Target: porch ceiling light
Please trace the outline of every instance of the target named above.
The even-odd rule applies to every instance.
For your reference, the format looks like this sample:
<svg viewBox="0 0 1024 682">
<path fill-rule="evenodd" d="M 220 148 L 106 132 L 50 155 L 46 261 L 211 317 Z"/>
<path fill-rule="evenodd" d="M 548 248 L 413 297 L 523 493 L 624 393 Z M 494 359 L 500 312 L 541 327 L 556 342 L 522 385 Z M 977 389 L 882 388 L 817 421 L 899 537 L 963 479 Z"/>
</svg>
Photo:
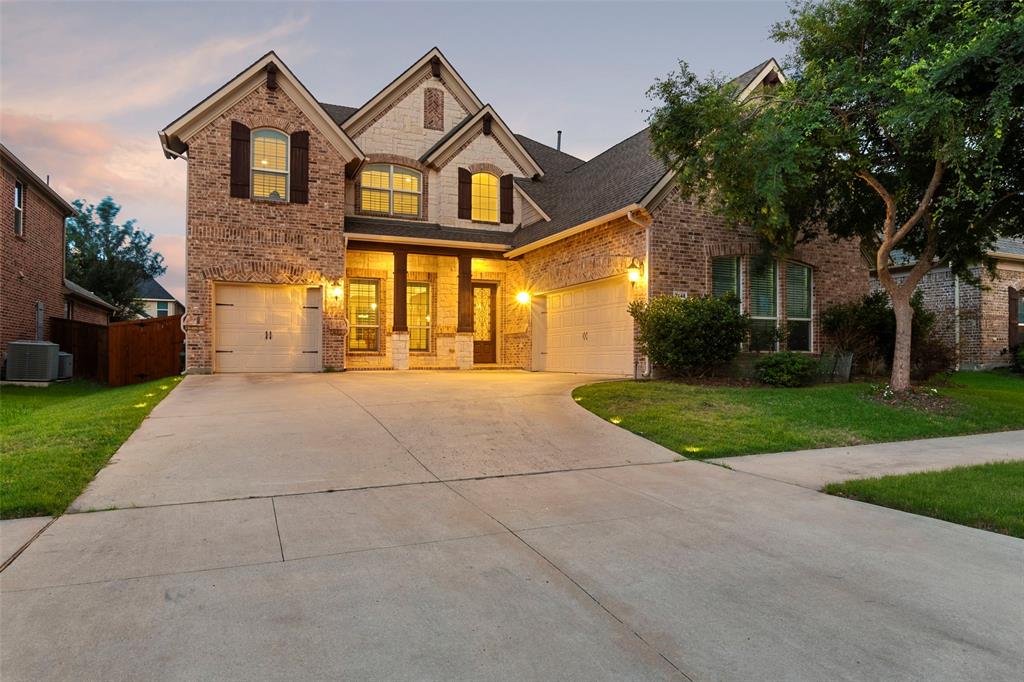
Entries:
<svg viewBox="0 0 1024 682">
<path fill-rule="evenodd" d="M 629 282 L 634 283 L 639 282 L 641 278 L 642 266 L 634 256 L 627 267 L 627 275 Z"/>
<path fill-rule="evenodd" d="M 519 291 L 516 295 L 515 299 L 518 303 L 523 305 L 531 303 L 531 294 L 527 291 Z"/>
</svg>

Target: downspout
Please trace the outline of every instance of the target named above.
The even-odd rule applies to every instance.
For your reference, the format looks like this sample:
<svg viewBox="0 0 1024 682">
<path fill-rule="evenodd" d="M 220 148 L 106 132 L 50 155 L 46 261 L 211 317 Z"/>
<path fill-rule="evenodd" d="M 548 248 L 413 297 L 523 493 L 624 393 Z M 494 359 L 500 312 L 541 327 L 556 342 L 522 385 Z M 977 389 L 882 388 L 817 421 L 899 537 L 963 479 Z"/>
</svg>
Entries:
<svg viewBox="0 0 1024 682">
<path fill-rule="evenodd" d="M 961 367 L 961 325 L 960 302 L 960 281 L 958 275 L 954 274 L 954 315 L 955 319 L 954 330 L 955 364 L 955 369 L 959 371 Z"/>
<path fill-rule="evenodd" d="M 639 220 L 635 217 L 635 211 L 631 210 L 626 213 L 627 220 L 632 223 L 644 228 L 645 238 L 644 271 L 644 293 L 646 302 L 650 300 L 650 274 L 651 252 L 651 232 L 650 228 L 652 221 L 650 218 Z M 634 362 L 634 379 L 650 379 L 652 375 L 652 369 L 649 357 L 645 356 Z"/>
</svg>

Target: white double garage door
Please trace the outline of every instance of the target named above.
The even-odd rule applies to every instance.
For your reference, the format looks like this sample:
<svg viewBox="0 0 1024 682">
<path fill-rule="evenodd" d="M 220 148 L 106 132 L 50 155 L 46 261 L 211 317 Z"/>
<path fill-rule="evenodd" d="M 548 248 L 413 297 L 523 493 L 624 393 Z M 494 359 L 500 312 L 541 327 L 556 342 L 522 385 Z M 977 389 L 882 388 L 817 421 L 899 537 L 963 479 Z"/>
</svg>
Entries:
<svg viewBox="0 0 1024 682">
<path fill-rule="evenodd" d="M 308 372 L 321 370 L 322 293 L 319 287 L 283 285 L 216 284 L 214 288 L 215 372 Z M 613 278 L 550 292 L 534 301 L 533 334 L 534 368 L 549 371 L 633 375 L 633 322 L 627 311 L 630 284 L 623 278 Z"/>
<path fill-rule="evenodd" d="M 214 328 L 215 372 L 308 372 L 321 370 L 322 293 L 320 288 L 296 285 L 214 284 Z"/>
</svg>

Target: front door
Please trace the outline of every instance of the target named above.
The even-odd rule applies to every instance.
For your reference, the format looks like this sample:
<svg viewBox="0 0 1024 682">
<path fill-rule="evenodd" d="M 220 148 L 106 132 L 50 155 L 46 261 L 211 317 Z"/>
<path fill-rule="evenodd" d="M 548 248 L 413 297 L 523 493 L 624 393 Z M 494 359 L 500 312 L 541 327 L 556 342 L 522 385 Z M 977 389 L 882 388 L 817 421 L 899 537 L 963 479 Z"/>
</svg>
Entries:
<svg viewBox="0 0 1024 682">
<path fill-rule="evenodd" d="M 496 284 L 473 284 L 473 290 L 474 358 L 474 364 L 496 363 Z"/>
</svg>

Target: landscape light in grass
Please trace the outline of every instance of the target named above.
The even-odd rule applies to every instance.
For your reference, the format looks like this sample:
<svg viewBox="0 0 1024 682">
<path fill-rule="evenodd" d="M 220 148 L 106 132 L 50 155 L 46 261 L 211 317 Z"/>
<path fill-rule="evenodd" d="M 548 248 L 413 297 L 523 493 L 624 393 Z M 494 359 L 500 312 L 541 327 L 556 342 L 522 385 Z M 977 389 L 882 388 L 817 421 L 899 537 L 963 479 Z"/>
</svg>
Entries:
<svg viewBox="0 0 1024 682">
<path fill-rule="evenodd" d="M 141 402 L 143 403 L 138 403 L 132 406 L 135 408 L 143 408 L 147 406 L 147 403 L 145 402 Z"/>
<path fill-rule="evenodd" d="M 699 452 L 703 449 L 701 447 L 691 446 L 685 446 L 684 449 L 685 452 L 694 453 Z"/>
<path fill-rule="evenodd" d="M 617 424 L 615 425 L 621 424 L 622 418 L 618 416 L 614 416 L 609 419 L 610 423 Z"/>
</svg>

